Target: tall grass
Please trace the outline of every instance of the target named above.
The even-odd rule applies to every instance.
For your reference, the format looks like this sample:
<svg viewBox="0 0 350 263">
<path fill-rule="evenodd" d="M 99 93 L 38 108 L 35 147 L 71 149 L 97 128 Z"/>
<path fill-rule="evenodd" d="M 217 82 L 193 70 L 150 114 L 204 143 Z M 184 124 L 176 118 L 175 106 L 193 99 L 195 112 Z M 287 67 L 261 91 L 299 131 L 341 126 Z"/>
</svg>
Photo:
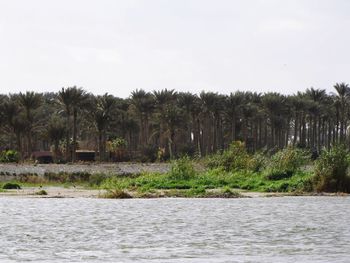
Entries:
<svg viewBox="0 0 350 263">
<path fill-rule="evenodd" d="M 348 171 L 350 164 L 350 156 L 348 151 L 345 146 L 341 145 L 336 145 L 332 149 L 323 151 L 320 157 L 316 162 L 315 169 L 314 184 L 316 191 L 337 192 L 339 191 L 344 192 L 350 192 L 350 179 Z"/>
<path fill-rule="evenodd" d="M 210 168 L 222 168 L 226 171 L 237 171 L 247 169 L 251 160 L 251 156 L 247 153 L 246 148 L 244 143 L 239 141 L 234 141 L 236 142 L 232 142 L 228 149 L 223 151 L 222 153 L 219 152 L 207 158 L 207 166 Z"/>
<path fill-rule="evenodd" d="M 308 154 L 304 151 L 300 149 L 292 147 L 288 147 L 280 151 L 273 155 L 269 161 L 269 164 L 266 170 L 266 175 L 268 179 L 272 180 L 276 180 L 285 178 L 289 178 L 299 171 L 300 167 L 307 162 L 309 158 Z"/>
</svg>

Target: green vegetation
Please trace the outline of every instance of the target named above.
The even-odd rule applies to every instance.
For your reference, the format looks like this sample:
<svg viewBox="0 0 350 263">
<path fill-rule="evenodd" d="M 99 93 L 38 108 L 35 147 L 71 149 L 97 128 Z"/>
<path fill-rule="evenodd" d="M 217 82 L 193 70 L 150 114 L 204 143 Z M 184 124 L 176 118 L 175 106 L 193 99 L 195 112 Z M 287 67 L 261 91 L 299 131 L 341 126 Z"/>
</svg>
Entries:
<svg viewBox="0 0 350 263">
<path fill-rule="evenodd" d="M 19 184 L 10 182 L 5 183 L 2 187 L 2 189 L 8 189 L 6 190 L 15 189 L 21 189 L 21 186 Z"/>
<path fill-rule="evenodd" d="M 176 180 L 188 180 L 194 177 L 196 173 L 192 162 L 188 156 L 186 156 L 173 161 L 169 175 L 168 174 L 169 179 Z"/>
<path fill-rule="evenodd" d="M 316 162 L 315 171 L 314 183 L 316 191 L 339 192 L 350 192 L 350 178 L 348 169 L 350 165 L 350 157 L 349 153 L 344 146 L 336 146 L 328 151 L 324 151 Z"/>
<path fill-rule="evenodd" d="M 208 168 L 213 168 L 222 167 L 225 171 L 240 170 L 248 169 L 252 161 L 251 156 L 247 152 L 245 145 L 241 141 L 236 141 L 231 144 L 227 150 L 225 150 L 221 153 L 219 152 L 209 157 L 207 161 Z"/>
<path fill-rule="evenodd" d="M 280 151 L 275 154 L 270 158 L 266 173 L 267 178 L 272 180 L 277 179 L 289 178 L 299 171 L 301 166 L 307 163 L 308 159 L 307 153 L 302 150 L 293 147 L 289 147 Z"/>
<path fill-rule="evenodd" d="M 185 155 L 192 157 L 210 157 L 208 163 L 210 167 L 224 166 L 225 171 L 248 169 L 258 172 L 264 169 L 265 164 L 261 153 L 270 155 L 290 146 L 302 148 L 313 153 L 313 158 L 317 158 L 323 149 L 329 149 L 338 143 L 348 143 L 350 135 L 347 131 L 350 115 L 350 86 L 345 83 L 334 84 L 335 93 L 327 94 L 326 90 L 310 88 L 297 94 L 288 96 L 272 92 L 262 93 L 236 91 L 226 95 L 203 91 L 199 94 L 194 94 L 166 89 L 150 92 L 141 89 L 131 92 L 130 97 L 123 99 L 108 94 L 96 96 L 79 87 L 65 87 L 57 92 L 45 93 L 28 92 L 8 95 L 0 95 L 0 151 L 8 150 L 13 151 L 2 155 L 0 161 L 7 162 L 25 161 L 34 158 L 50 161 L 72 163 L 77 161 L 92 160 L 105 162 L 112 161 L 162 161 L 173 160 Z M 287 177 L 293 173 L 289 168 L 271 167 L 270 176 Z M 89 158 L 75 153 L 77 150 L 96 151 Z M 51 159 L 42 157 L 37 151 L 52 151 Z M 255 159 L 249 158 L 252 153 L 260 153 Z"/>
<path fill-rule="evenodd" d="M 119 189 L 107 189 L 107 192 L 105 194 L 101 195 L 102 198 L 115 199 L 128 199 L 133 197 L 130 194 L 123 190 Z"/>
<path fill-rule="evenodd" d="M 158 196 L 160 190 L 164 196 L 199 197 L 238 197 L 237 189 L 262 192 L 287 192 L 297 194 L 323 190 L 330 191 L 350 191 L 345 186 L 349 177 L 343 175 L 347 172 L 342 165 L 342 160 L 346 162 L 348 168 L 350 159 L 345 151 L 339 153 L 338 148 L 334 148 L 332 152 L 336 151 L 343 158 L 337 158 L 338 162 L 330 161 L 325 163 L 324 159 L 329 155 L 326 150 L 316 162 L 316 169 L 315 173 L 311 169 L 306 169 L 306 165 L 313 167 L 311 158 L 311 154 L 296 148 L 290 147 L 276 153 L 270 157 L 261 153 L 255 154 L 250 154 L 246 152 L 243 144 L 237 142 L 232 144 L 229 149 L 221 154 L 217 154 L 207 159 L 206 163 L 209 168 L 205 171 L 199 172 L 194 170 L 192 161 L 187 157 L 182 158 L 173 162 L 172 168 L 168 174 L 144 173 L 135 177 L 111 177 L 106 180 L 99 186 L 104 189 L 122 189 L 130 191 L 136 191 L 142 196 Z M 322 166 L 322 172 L 326 166 L 326 171 L 332 171 L 338 176 L 335 180 L 339 184 L 337 189 L 325 188 L 321 189 L 315 183 L 325 176 L 317 171 Z"/>
<path fill-rule="evenodd" d="M 18 162 L 19 160 L 19 156 L 17 151 L 11 150 L 5 150 L 0 153 L 0 162 L 5 163 L 9 163 Z"/>
<path fill-rule="evenodd" d="M 48 195 L 47 191 L 43 190 L 41 190 L 37 192 L 36 191 L 35 195 Z"/>
<path fill-rule="evenodd" d="M 170 172 L 164 174 L 147 172 L 124 176 L 115 176 L 103 174 L 75 173 L 61 173 L 57 174 L 47 173 L 43 177 L 33 174 L 19 176 L 18 182 L 10 182 L 3 185 L 3 189 L 19 189 L 20 185 L 56 184 L 73 185 L 79 185 L 83 187 L 106 190 L 101 197 L 110 198 L 155 197 L 218 197 L 227 198 L 242 197 L 241 191 L 276 192 L 298 194 L 314 192 L 350 192 L 350 178 L 348 169 L 350 165 L 350 154 L 344 146 L 336 146 L 328 150 L 324 150 L 316 161 L 311 160 L 312 154 L 298 148 L 288 147 L 270 156 L 266 153 L 248 153 L 243 143 L 235 142 L 226 150 L 209 157 L 202 161 L 195 161 L 187 156 L 172 161 Z M 195 169 L 195 166 L 200 166 L 202 162 L 206 165 L 206 169 Z"/>
</svg>

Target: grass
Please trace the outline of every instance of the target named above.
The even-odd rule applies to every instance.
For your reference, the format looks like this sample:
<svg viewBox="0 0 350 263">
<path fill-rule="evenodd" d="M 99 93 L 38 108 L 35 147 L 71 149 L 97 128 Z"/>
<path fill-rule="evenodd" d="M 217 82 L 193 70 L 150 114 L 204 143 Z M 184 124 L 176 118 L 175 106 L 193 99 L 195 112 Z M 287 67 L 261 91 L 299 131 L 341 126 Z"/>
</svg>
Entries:
<svg viewBox="0 0 350 263">
<path fill-rule="evenodd" d="M 132 198 L 132 196 L 127 192 L 123 190 L 117 189 L 108 189 L 107 192 L 101 195 L 102 198 L 113 199 L 125 199 Z"/>
<path fill-rule="evenodd" d="M 130 191 L 136 191 L 142 196 L 152 195 L 157 191 L 163 190 L 165 196 L 198 197 L 208 197 L 212 193 L 212 195 L 236 197 L 236 192 L 231 189 L 238 189 L 261 192 L 305 192 L 312 191 L 312 186 L 311 182 L 312 174 L 300 171 L 289 178 L 277 180 L 269 180 L 264 173 L 244 172 L 226 172 L 221 169 L 212 169 L 205 172 L 197 174 L 187 179 L 174 179 L 167 174 L 149 173 L 145 173 L 135 178 L 125 177 L 112 177 L 107 179 L 101 184 L 100 188 L 105 189 L 126 189 Z M 216 192 L 212 190 L 222 189 L 222 192 Z"/>
<path fill-rule="evenodd" d="M 96 189 L 104 189 L 108 198 L 126 198 L 130 195 L 137 197 L 161 197 L 165 196 L 190 197 L 240 197 L 237 189 L 249 191 L 264 192 L 302 193 L 315 191 L 344 192 L 350 192 L 350 177 L 348 172 L 350 165 L 350 154 L 345 147 L 336 146 L 328 151 L 322 151 L 318 161 L 312 160 L 310 151 L 300 149 L 290 146 L 275 153 L 259 152 L 254 154 L 248 153 L 244 144 L 240 142 L 233 142 L 226 150 L 196 161 L 205 165 L 208 170 L 198 172 L 194 167 L 193 160 L 185 156 L 173 161 L 170 171 L 164 174 L 156 173 L 145 173 L 120 176 L 114 176 L 103 174 L 90 174 L 85 172 L 71 173 L 47 173 L 42 177 L 35 174 L 29 174 L 19 175 L 20 180 L 9 183 L 24 186 L 53 185 L 68 187 L 75 185 Z M 306 170 L 304 166 L 315 167 L 315 169 Z M 10 175 L 5 172 L 0 172 L 0 175 Z"/>
<path fill-rule="evenodd" d="M 105 194 L 100 197 L 109 198 L 151 197 L 214 197 L 231 198 L 242 197 L 237 189 L 249 191 L 264 192 L 295 192 L 299 193 L 306 192 L 310 192 L 313 190 L 312 179 L 313 175 L 312 171 L 303 171 L 298 163 L 291 169 L 292 173 L 287 176 L 271 176 L 271 171 L 277 172 L 283 175 L 286 170 L 282 168 L 291 162 L 294 166 L 295 153 L 290 149 L 282 155 L 275 157 L 277 164 L 284 163 L 283 167 L 275 166 L 266 166 L 266 159 L 262 161 L 260 155 L 250 157 L 246 154 L 239 161 L 242 167 L 246 160 L 249 164 L 243 169 L 229 169 L 230 167 L 221 165 L 220 155 L 216 156 L 212 166 L 205 171 L 197 172 L 193 167 L 193 163 L 188 157 L 184 157 L 173 162 L 172 168 L 169 172 L 164 174 L 156 173 L 144 173 L 127 176 L 114 176 L 103 174 L 75 173 L 71 174 L 64 173 L 52 174 L 54 173 L 46 174 L 42 177 L 34 174 L 22 175 L 18 181 L 9 182 L 11 183 L 26 187 L 49 186 L 62 186 L 66 187 L 79 186 L 86 188 L 101 189 L 105 190 Z M 224 164 L 236 157 L 232 154 L 225 156 L 223 154 Z"/>
<path fill-rule="evenodd" d="M 71 187 L 75 184 L 85 188 L 102 189 L 106 190 L 106 194 L 101 197 L 108 198 L 130 198 L 130 193 L 136 197 L 237 197 L 241 197 L 237 189 L 258 192 L 308 192 L 312 191 L 312 173 L 300 171 L 297 172 L 289 178 L 278 179 L 274 180 L 269 179 L 264 172 L 240 171 L 236 171 L 228 172 L 221 168 L 213 168 L 204 172 L 194 173 L 191 172 L 191 176 L 179 176 L 175 177 L 171 174 L 149 173 L 143 173 L 139 175 L 129 177 L 107 176 L 103 174 L 86 177 L 85 181 L 80 178 L 73 180 L 67 180 L 68 176 L 64 175 L 64 178 L 60 178 L 59 175 L 52 176 L 50 180 L 41 181 L 34 179 L 30 181 L 12 181 L 7 183 L 18 185 L 22 187 L 55 186 Z"/>
</svg>

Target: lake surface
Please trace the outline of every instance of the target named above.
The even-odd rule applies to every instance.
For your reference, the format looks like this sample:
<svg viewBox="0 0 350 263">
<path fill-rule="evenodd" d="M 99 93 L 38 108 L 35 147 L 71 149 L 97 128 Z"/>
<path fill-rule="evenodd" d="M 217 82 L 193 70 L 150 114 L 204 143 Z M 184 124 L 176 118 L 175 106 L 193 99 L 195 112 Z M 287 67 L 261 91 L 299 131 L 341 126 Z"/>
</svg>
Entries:
<svg viewBox="0 0 350 263">
<path fill-rule="evenodd" d="M 346 262 L 350 262 L 350 197 L 298 197 L 235 199 L 142 199 L 120 200 L 90 199 L 34 199 L 1 197 L 0 202 L 0 262 L 161 262 Z"/>
</svg>

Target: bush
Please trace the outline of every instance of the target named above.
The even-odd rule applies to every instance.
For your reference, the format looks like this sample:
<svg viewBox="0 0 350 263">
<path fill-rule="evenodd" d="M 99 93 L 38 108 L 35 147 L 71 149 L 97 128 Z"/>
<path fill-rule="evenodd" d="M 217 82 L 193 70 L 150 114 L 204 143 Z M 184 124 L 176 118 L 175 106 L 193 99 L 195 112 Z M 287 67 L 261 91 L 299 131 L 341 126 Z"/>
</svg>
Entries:
<svg viewBox="0 0 350 263">
<path fill-rule="evenodd" d="M 230 188 L 226 186 L 227 187 L 225 187 L 221 190 L 221 194 L 223 198 L 238 198 L 243 196 L 239 193 L 240 192 L 234 191 Z"/>
<path fill-rule="evenodd" d="M 305 164 L 308 159 L 306 153 L 302 150 L 296 148 L 288 147 L 278 152 L 271 157 L 270 163 L 267 169 L 267 173 L 266 175 L 267 179 L 274 180 L 279 180 L 285 178 L 289 178 L 295 174 L 303 164 Z"/>
<path fill-rule="evenodd" d="M 48 195 L 47 191 L 43 190 L 41 190 L 37 192 L 36 191 L 35 195 Z"/>
<path fill-rule="evenodd" d="M 186 196 L 189 197 L 204 197 L 206 193 L 206 191 L 204 187 L 202 186 L 197 186 L 199 187 L 195 187 L 190 189 L 186 192 Z"/>
<path fill-rule="evenodd" d="M 315 175 L 313 179 L 314 186 L 317 191 L 336 192 L 340 191 L 345 192 L 350 192 L 350 179 L 347 173 L 350 164 L 348 152 L 344 146 L 339 145 L 334 147 L 328 151 L 322 151 L 320 158 L 316 161 L 315 170 Z"/>
<path fill-rule="evenodd" d="M 0 162 L 9 163 L 14 162 L 18 162 L 19 160 L 19 155 L 17 151 L 11 150 L 5 150 L 7 151 L 2 151 L 0 154 Z"/>
<path fill-rule="evenodd" d="M 172 180 L 188 180 L 194 177 L 196 173 L 192 162 L 188 156 L 186 156 L 176 160 L 172 163 L 171 169 L 168 175 L 168 178 Z"/>
<path fill-rule="evenodd" d="M 247 152 L 244 143 L 239 141 L 234 141 L 236 142 L 231 143 L 230 147 L 226 150 L 221 153 L 219 153 L 215 154 L 208 158 L 207 162 L 207 166 L 210 168 L 216 168 L 221 167 L 226 171 L 236 171 L 246 169 L 248 170 L 251 157 L 250 156 Z"/>
<path fill-rule="evenodd" d="M 260 172 L 264 169 L 266 168 L 267 162 L 267 158 L 261 153 L 255 153 L 249 161 L 248 166 L 249 170 L 253 171 L 254 172 Z"/>
<path fill-rule="evenodd" d="M 2 188 L 3 189 L 21 189 L 20 185 L 16 183 L 5 183 Z"/>
<path fill-rule="evenodd" d="M 105 174 L 92 174 L 91 176 L 90 174 L 89 181 L 89 185 L 92 186 L 100 186 L 104 180 L 108 178 L 109 177 Z"/>
<path fill-rule="evenodd" d="M 106 193 L 103 195 L 102 196 L 103 198 L 116 199 L 128 199 L 133 197 L 128 193 L 123 190 L 117 189 L 108 189 Z"/>
</svg>

